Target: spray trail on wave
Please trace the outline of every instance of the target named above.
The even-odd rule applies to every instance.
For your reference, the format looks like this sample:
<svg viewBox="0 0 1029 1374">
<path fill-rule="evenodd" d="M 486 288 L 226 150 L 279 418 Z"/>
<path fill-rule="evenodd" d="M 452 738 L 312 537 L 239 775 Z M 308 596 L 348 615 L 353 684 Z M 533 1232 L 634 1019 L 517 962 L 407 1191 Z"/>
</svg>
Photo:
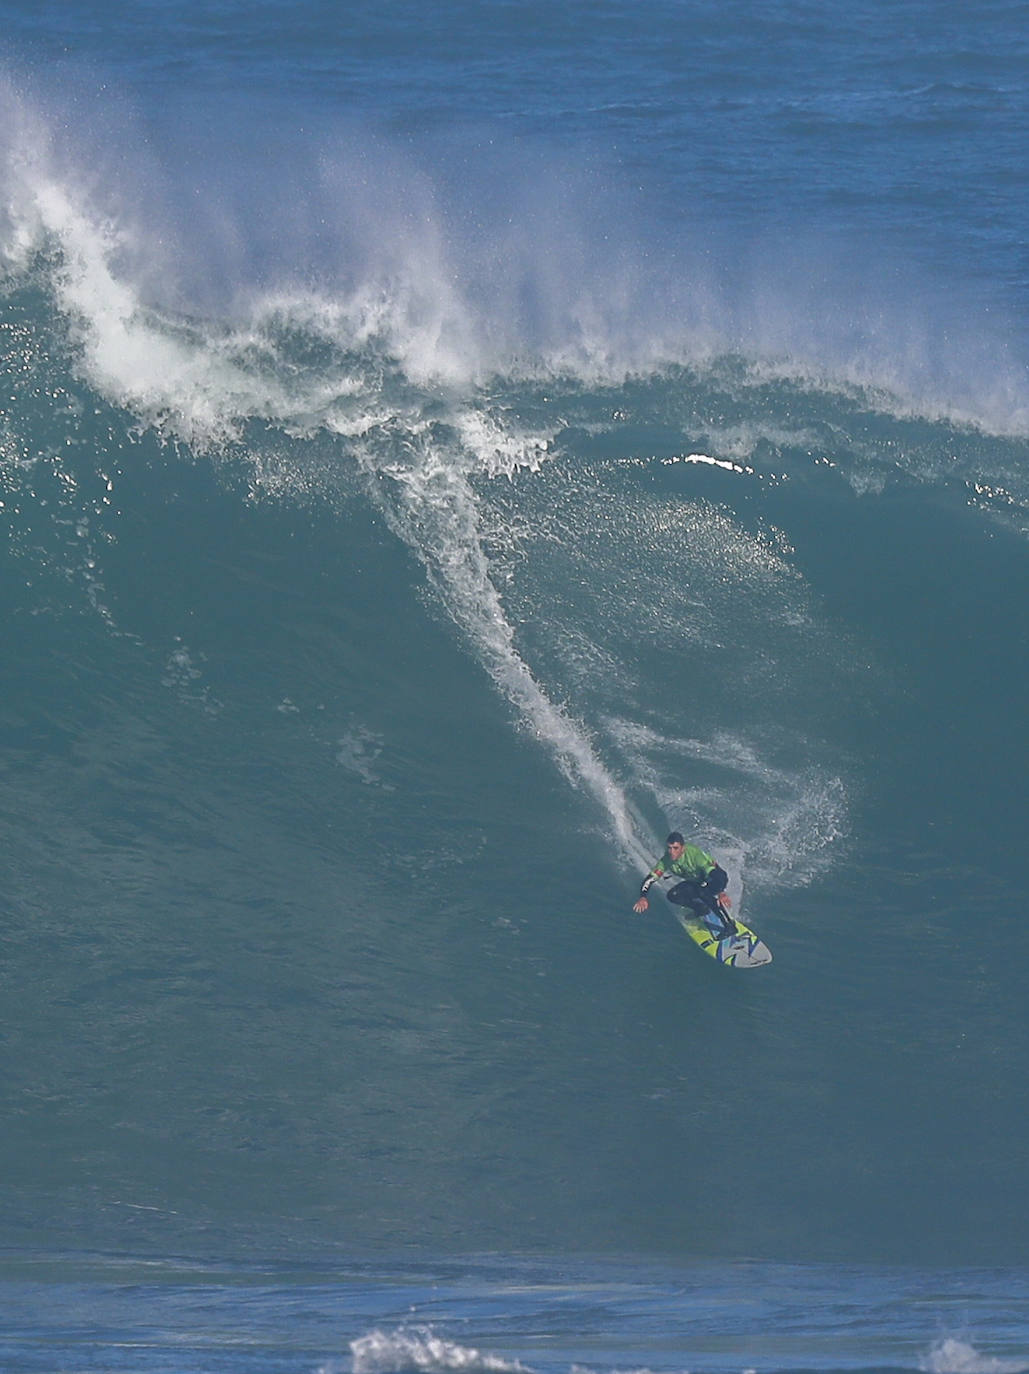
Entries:
<svg viewBox="0 0 1029 1374">
<path fill-rule="evenodd" d="M 594 798 L 605 810 L 625 862 L 636 864 L 647 857 L 647 846 L 641 842 L 624 793 L 593 749 L 582 726 L 550 699 L 515 647 L 515 631 L 506 614 L 493 581 L 480 530 L 479 507 L 470 482 L 469 467 L 482 463 L 478 455 L 462 454 L 460 444 L 444 444 L 429 428 L 403 441 L 405 461 L 374 462 L 372 470 L 377 478 L 388 480 L 396 498 L 385 507 L 393 527 L 420 557 L 450 614 L 473 645 L 499 688 L 515 707 L 534 736 L 549 749 L 568 780 Z M 537 469 L 546 456 L 546 441 L 530 440 L 522 454 L 511 459 L 510 444 L 503 460 L 505 466 Z M 371 462 L 368 444 L 364 445 L 365 461 Z"/>
</svg>

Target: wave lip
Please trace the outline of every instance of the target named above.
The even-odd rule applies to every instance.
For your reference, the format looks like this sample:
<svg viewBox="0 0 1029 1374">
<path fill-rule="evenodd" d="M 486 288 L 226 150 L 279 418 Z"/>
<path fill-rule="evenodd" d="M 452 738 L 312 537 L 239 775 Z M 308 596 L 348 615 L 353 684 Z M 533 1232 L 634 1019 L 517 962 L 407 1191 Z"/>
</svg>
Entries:
<svg viewBox="0 0 1029 1374">
<path fill-rule="evenodd" d="M 437 1335 L 428 1326 L 411 1326 L 388 1332 L 377 1329 L 351 1342 L 352 1374 L 449 1374 L 452 1370 L 463 1374 L 532 1374 L 523 1364 L 447 1340 Z"/>
</svg>

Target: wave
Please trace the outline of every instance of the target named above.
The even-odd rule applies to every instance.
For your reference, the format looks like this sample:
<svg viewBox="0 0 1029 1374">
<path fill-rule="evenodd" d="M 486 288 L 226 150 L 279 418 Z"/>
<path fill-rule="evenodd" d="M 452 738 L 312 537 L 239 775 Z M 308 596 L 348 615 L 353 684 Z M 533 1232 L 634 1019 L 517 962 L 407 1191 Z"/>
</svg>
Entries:
<svg viewBox="0 0 1029 1374">
<path fill-rule="evenodd" d="M 521 721 L 575 787 L 594 800 L 627 868 L 650 858 L 651 836 L 670 820 L 704 834 L 763 883 L 810 881 L 847 835 L 848 790 L 844 760 L 801 761 L 804 750 L 784 742 L 774 706 L 847 677 L 850 651 L 825 625 L 786 536 L 771 521 L 750 522 L 710 499 L 653 502 L 649 492 L 679 467 L 706 468 L 738 486 L 745 505 L 786 485 L 830 494 L 842 478 L 855 492 L 876 494 L 901 481 L 958 485 L 965 499 L 996 519 L 1029 529 L 1029 498 L 1020 444 L 869 408 L 867 396 L 769 380 L 766 370 L 735 358 L 587 384 L 580 375 L 515 372 L 472 385 L 415 377 L 387 343 L 310 304 L 253 318 L 247 328 L 166 316 L 148 307 L 115 275 L 110 236 L 99 234 L 54 190 L 47 204 L 54 241 L 10 270 L 8 303 L 19 297 L 48 357 L 69 355 L 70 420 L 111 407 L 124 414 L 122 445 L 147 430 L 191 462 L 203 456 L 246 472 L 251 501 L 368 501 L 420 561 L 440 603 Z M 641 639 L 659 659 L 665 627 L 682 619 L 684 585 L 689 613 L 681 629 L 690 655 L 731 672 L 743 732 L 692 692 L 690 731 L 667 728 L 667 700 L 636 667 Z M 110 617 L 96 535 L 97 509 L 73 509 L 94 606 Z M 9 423 L 7 452 L 31 468 L 34 436 Z"/>
<path fill-rule="evenodd" d="M 8 303 L 61 378 L 71 426 L 104 411 L 128 462 L 137 435 L 149 433 L 185 463 L 208 460 L 246 474 L 250 501 L 366 501 L 421 564 L 438 601 L 513 711 L 517 724 L 541 744 L 573 787 L 589 799 L 627 869 L 650 860 L 651 836 L 671 822 L 702 835 L 763 885 L 810 882 L 845 842 L 855 782 L 846 756 L 829 746 L 809 751 L 827 700 L 844 692 L 858 656 L 865 688 L 878 671 L 865 646 L 848 645 L 828 623 L 772 511 L 780 489 L 831 500 L 841 484 L 865 498 L 911 482 L 949 493 L 993 519 L 1029 534 L 1029 471 L 1022 431 L 1029 415 L 1018 387 L 936 406 L 928 372 L 920 395 L 890 392 L 854 353 L 832 373 L 784 334 L 779 355 L 725 351 L 742 337 L 731 316 L 691 305 L 670 333 L 647 284 L 630 271 L 609 291 L 591 273 L 542 285 L 532 251 L 509 260 L 501 244 L 467 253 L 425 175 L 390 157 L 374 202 L 352 205 L 353 180 L 337 164 L 320 172 L 326 203 L 344 207 L 334 243 L 345 266 L 257 280 L 240 223 L 225 231 L 241 243 L 237 277 L 216 314 L 190 301 L 159 218 L 124 208 L 132 188 L 86 186 L 45 118 L 9 86 L 1 102 L 10 117 L 3 161 L 6 206 L 0 242 Z M 103 582 L 102 507 L 76 507 L 76 477 L 64 457 L 65 498 L 83 552 L 75 576 L 89 585 L 94 610 L 116 622 Z M 46 413 L 22 421 L 13 410 L 5 425 L 5 468 L 9 484 L 28 483 Z M 670 494 L 684 468 L 707 469 L 726 485 L 702 497 Z M 401 187 L 423 209 L 416 234 L 410 209 L 390 218 Z M 690 724 L 676 717 L 683 657 Z M 511 304 L 525 294 L 551 302 L 545 313 Z M 586 248 L 573 227 L 556 227 L 556 239 Z M 493 295 L 484 268 L 506 259 Z M 665 649 L 669 625 L 677 626 L 676 664 Z M 183 656 L 169 661 L 180 677 L 191 672 Z"/>
</svg>

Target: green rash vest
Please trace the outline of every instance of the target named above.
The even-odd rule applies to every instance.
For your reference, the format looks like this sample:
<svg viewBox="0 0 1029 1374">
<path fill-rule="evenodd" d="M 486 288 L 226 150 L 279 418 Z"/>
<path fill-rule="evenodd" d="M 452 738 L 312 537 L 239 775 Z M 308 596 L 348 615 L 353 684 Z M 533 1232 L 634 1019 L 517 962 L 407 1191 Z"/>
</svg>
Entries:
<svg viewBox="0 0 1029 1374">
<path fill-rule="evenodd" d="M 667 874 L 674 874 L 683 879 L 697 881 L 704 881 L 716 866 L 715 861 L 706 852 L 695 846 L 686 844 L 682 855 L 676 860 L 672 860 L 667 850 L 646 876 L 641 887 L 641 894 L 645 895 L 656 880 Z"/>
</svg>

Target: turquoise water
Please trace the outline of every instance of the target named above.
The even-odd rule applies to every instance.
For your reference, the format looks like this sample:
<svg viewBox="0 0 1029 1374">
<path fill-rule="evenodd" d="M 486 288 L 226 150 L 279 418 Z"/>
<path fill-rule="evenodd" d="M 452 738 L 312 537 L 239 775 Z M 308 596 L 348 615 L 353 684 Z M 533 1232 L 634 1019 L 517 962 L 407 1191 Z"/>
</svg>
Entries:
<svg viewBox="0 0 1029 1374">
<path fill-rule="evenodd" d="M 533 1369 L 926 1368 L 937 1374 L 1004 1374 L 1025 1367 L 1026 906 L 1027 444 L 1025 182 L 1026 36 L 1019 6 L 859 5 L 834 21 L 810 6 L 490 5 L 437 7 L 140 6 L 130 14 L 2 7 L 0 512 L 4 520 L 0 829 L 5 857 L 0 1190 L 10 1369 L 487 1369 L 493 1359 Z M 713 851 L 730 872 L 733 899 L 776 956 L 770 968 L 735 974 L 699 956 L 661 903 L 632 914 L 639 879 L 673 826 Z"/>
</svg>

